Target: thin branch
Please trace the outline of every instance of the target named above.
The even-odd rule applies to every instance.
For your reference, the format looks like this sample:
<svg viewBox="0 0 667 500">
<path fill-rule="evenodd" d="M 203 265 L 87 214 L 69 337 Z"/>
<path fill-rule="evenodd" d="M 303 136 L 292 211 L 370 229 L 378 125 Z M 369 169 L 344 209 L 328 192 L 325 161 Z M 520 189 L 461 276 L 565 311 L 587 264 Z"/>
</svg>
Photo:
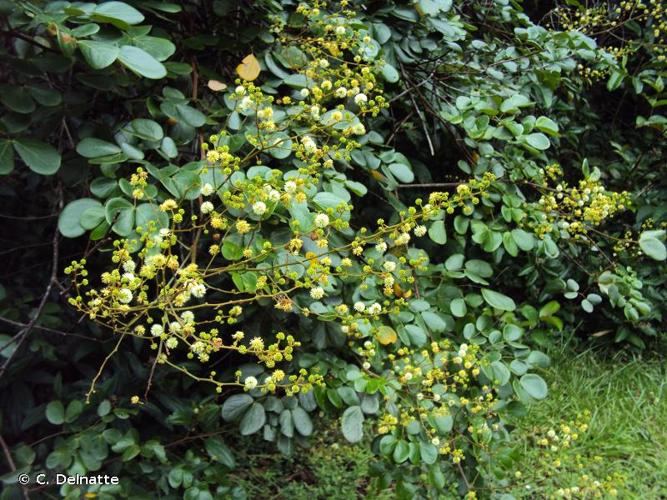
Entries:
<svg viewBox="0 0 667 500">
<path fill-rule="evenodd" d="M 0 446 L 2 449 L 7 462 L 12 472 L 15 472 L 17 469 L 14 461 L 11 455 L 11 453 L 3 437 L 0 434 Z M 27 500 L 30 498 L 28 491 L 25 486 L 21 486 L 22 491 L 23 493 L 23 497 Z"/>
<path fill-rule="evenodd" d="M 33 317 L 24 329 L 17 334 L 18 339 L 16 346 L 0 369 L 0 379 L 2 377 L 21 347 L 28 338 L 40 317 L 43 310 L 47 302 L 57 276 L 58 268 L 59 244 L 59 231 L 56 226 L 52 240 L 53 249 L 52 256 L 52 268 L 46 289 Z M 62 191 L 60 188 L 60 198 L 59 205 L 62 205 Z"/>
</svg>

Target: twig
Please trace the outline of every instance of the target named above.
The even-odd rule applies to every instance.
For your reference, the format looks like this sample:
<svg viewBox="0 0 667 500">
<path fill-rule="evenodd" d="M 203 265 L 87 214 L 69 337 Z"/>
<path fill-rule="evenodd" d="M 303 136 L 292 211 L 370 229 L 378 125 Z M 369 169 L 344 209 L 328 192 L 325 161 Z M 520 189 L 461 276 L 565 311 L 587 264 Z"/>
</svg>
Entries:
<svg viewBox="0 0 667 500">
<path fill-rule="evenodd" d="M 3 437 L 0 434 L 0 446 L 2 449 L 7 462 L 12 472 L 16 472 L 16 466 L 9 449 Z M 30 497 L 28 492 L 25 486 L 21 486 L 22 492 L 23 490 L 23 495 L 25 499 L 29 499 Z"/>
<path fill-rule="evenodd" d="M 148 397 L 149 392 L 151 388 L 156 366 L 160 357 L 163 345 L 163 341 L 161 339 L 156 356 L 151 368 L 147 384 L 144 395 L 144 401 L 146 401 Z"/>
<path fill-rule="evenodd" d="M 1 379 L 10 364 L 11 363 L 23 344 L 28 338 L 31 332 L 35 326 L 46 304 L 56 279 L 58 267 L 59 245 L 59 231 L 56 226 L 52 240 L 53 249 L 52 256 L 52 268 L 48 283 L 39 305 L 33 317 L 23 330 L 17 334 L 18 340 L 14 349 L 0 369 L 0 377 Z M 62 205 L 62 190 L 60 190 L 60 200 L 59 204 Z"/>
<path fill-rule="evenodd" d="M 398 188 L 428 188 L 451 187 L 455 187 L 459 185 L 464 183 L 464 181 L 459 182 L 455 182 L 437 183 L 428 183 L 408 184 L 404 184 L 398 185 Z"/>
</svg>

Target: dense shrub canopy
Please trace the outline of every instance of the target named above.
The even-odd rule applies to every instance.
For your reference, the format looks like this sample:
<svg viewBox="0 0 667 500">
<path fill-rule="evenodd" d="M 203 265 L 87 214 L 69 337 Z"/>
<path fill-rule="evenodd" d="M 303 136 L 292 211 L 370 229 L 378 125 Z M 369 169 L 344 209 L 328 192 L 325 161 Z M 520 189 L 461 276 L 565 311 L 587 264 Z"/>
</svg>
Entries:
<svg viewBox="0 0 667 500">
<path fill-rule="evenodd" d="M 1 434 L 10 461 L 2 498 L 51 489 L 70 499 L 93 492 L 101 498 L 244 498 L 246 493 L 227 479 L 237 453 L 274 445 L 285 455 L 301 454 L 326 417 L 336 419 L 343 440 L 368 444 L 377 458 L 368 494 L 389 488 L 398 498 L 485 497 L 485 480 L 511 458 L 504 447 L 514 420 L 531 403 L 549 396 L 540 372 L 550 364 L 545 351 L 563 336 L 633 350 L 649 348 L 664 332 L 667 203 L 664 176 L 666 10 L 658 2 L 630 1 L 550 8 L 531 3 L 420 0 L 416 2 L 229 1 L 174 3 L 131 0 L 124 2 L 2 2 L 2 91 L 0 95 L 0 213 L 5 256 L 0 276 Z M 118 474 L 119 485 L 49 487 L 17 484 L 20 473 Z"/>
</svg>

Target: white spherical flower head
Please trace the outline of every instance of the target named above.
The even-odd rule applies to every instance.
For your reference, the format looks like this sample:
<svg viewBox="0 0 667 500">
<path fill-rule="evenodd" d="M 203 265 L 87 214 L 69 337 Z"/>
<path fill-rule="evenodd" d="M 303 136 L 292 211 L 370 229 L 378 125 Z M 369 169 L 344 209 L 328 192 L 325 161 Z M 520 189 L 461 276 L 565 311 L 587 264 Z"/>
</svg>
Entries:
<svg viewBox="0 0 667 500">
<path fill-rule="evenodd" d="M 206 293 L 206 288 L 204 284 L 198 284 L 193 286 L 190 290 L 190 294 L 196 298 L 203 298 Z"/>
<path fill-rule="evenodd" d="M 414 228 L 414 233 L 417 237 L 421 237 L 425 235 L 427 231 L 427 230 L 426 226 L 422 225 L 419 225 Z"/>
<path fill-rule="evenodd" d="M 380 313 L 382 308 L 380 304 L 376 303 L 373 303 L 368 309 L 368 313 L 372 315 L 375 315 Z"/>
<path fill-rule="evenodd" d="M 364 311 L 366 307 L 364 303 L 360 301 L 357 301 L 353 306 L 354 309 L 358 312 L 362 312 Z"/>
<path fill-rule="evenodd" d="M 393 272 L 396 268 L 396 263 L 393 261 L 385 261 L 383 265 L 384 270 L 388 272 Z"/>
<path fill-rule="evenodd" d="M 125 272 L 127 273 L 123 273 L 122 278 L 126 279 L 128 281 L 132 281 L 135 279 L 135 275 L 134 274 L 130 272 Z"/>
<path fill-rule="evenodd" d="M 319 287 L 315 287 L 310 290 L 310 295 L 313 299 L 318 300 L 324 297 L 325 293 L 323 288 L 318 286 Z"/>
<path fill-rule="evenodd" d="M 306 152 L 311 153 L 311 154 L 316 152 L 317 150 L 317 145 L 313 139 L 309 136 L 304 136 L 301 141 L 303 145 Z"/>
<path fill-rule="evenodd" d="M 315 217 L 314 222 L 316 227 L 320 228 L 324 228 L 328 226 L 330 222 L 330 220 L 327 214 L 321 213 Z"/>
<path fill-rule="evenodd" d="M 267 211 L 267 207 L 265 203 L 261 201 L 256 201 L 252 206 L 253 213 L 259 216 L 261 216 Z"/>
<path fill-rule="evenodd" d="M 172 333 L 179 333 L 183 330 L 181 325 L 178 321 L 174 321 L 169 324 L 169 332 Z"/>
<path fill-rule="evenodd" d="M 118 297 L 118 301 L 124 304 L 127 304 L 131 302 L 133 298 L 133 295 L 131 291 L 127 288 L 121 288 L 119 291 Z"/>
<path fill-rule="evenodd" d="M 194 322 L 194 313 L 191 311 L 184 311 L 181 315 L 181 319 L 187 323 L 191 323 Z"/>
<path fill-rule="evenodd" d="M 249 391 L 256 388 L 258 384 L 258 380 L 254 377 L 253 376 L 249 376 L 245 378 L 244 385 L 244 389 Z"/>
<path fill-rule="evenodd" d="M 160 236 L 163 237 L 167 237 L 169 236 L 171 232 L 169 228 L 161 228 L 159 231 Z"/>
<path fill-rule="evenodd" d="M 301 97 L 305 98 L 309 96 L 310 92 L 309 89 L 305 88 L 304 88 L 300 90 L 300 93 Z"/>
<path fill-rule="evenodd" d="M 242 110 L 246 110 L 252 107 L 253 103 L 252 98 L 248 96 L 247 96 L 243 98 L 239 104 L 239 108 Z"/>
<path fill-rule="evenodd" d="M 356 104 L 360 106 L 363 104 L 365 104 L 368 100 L 367 96 L 363 93 L 358 93 L 354 98 L 355 105 Z"/>
<path fill-rule="evenodd" d="M 329 61 L 326 59 L 320 59 L 319 61 L 319 65 L 321 68 L 325 68 L 329 67 Z"/>
<path fill-rule="evenodd" d="M 123 268 L 126 272 L 130 273 L 134 272 L 136 267 L 136 263 L 131 260 L 127 261 L 123 263 Z"/>
<path fill-rule="evenodd" d="M 356 123 L 352 128 L 352 132 L 356 135 L 364 135 L 366 132 L 365 126 L 361 123 Z"/>
<path fill-rule="evenodd" d="M 387 251 L 387 246 L 386 242 L 383 241 L 375 245 L 375 249 L 378 253 L 382 254 Z"/>
<path fill-rule="evenodd" d="M 176 348 L 178 344 L 178 340 L 176 338 L 172 337 L 171 337 L 167 339 L 165 345 L 170 349 L 174 349 Z"/>
<path fill-rule="evenodd" d="M 334 95 L 339 98 L 345 98 L 347 95 L 347 89 L 344 87 L 340 87 L 335 90 Z"/>
<path fill-rule="evenodd" d="M 157 337 L 158 337 L 164 333 L 164 329 L 161 325 L 157 324 L 153 324 L 150 330 L 152 336 Z"/>
<path fill-rule="evenodd" d="M 214 206 L 211 202 L 207 201 L 202 203 L 200 209 L 202 214 L 207 214 L 213 211 L 214 210 Z"/>
<path fill-rule="evenodd" d="M 243 85 L 238 85 L 235 89 L 235 93 L 238 95 L 244 95 L 246 91 L 246 90 Z"/>
<path fill-rule="evenodd" d="M 280 199 L 280 192 L 274 189 L 270 191 L 269 190 L 268 196 L 269 200 L 274 203 L 279 201 Z"/>
<path fill-rule="evenodd" d="M 345 35 L 346 31 L 345 27 L 343 26 L 339 26 L 335 29 L 335 33 L 340 36 Z"/>
<path fill-rule="evenodd" d="M 292 181 L 287 181 L 285 184 L 284 188 L 287 193 L 292 194 L 296 192 L 297 188 L 297 186 L 296 182 Z"/>
<path fill-rule="evenodd" d="M 201 190 L 201 194 L 204 196 L 209 196 L 215 192 L 214 188 L 210 183 L 206 183 L 202 186 Z"/>
</svg>

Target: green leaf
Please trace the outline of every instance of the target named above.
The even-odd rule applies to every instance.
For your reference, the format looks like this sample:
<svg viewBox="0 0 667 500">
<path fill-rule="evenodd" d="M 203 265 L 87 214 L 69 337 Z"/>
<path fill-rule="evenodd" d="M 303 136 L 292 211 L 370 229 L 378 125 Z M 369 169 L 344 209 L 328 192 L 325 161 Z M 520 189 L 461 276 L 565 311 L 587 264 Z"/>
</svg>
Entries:
<svg viewBox="0 0 667 500">
<path fill-rule="evenodd" d="M 50 145 L 39 140 L 22 138 L 14 140 L 14 149 L 30 169 L 39 174 L 44 175 L 52 175 L 57 172 L 61 164 L 61 157 L 57 150 Z"/>
<path fill-rule="evenodd" d="M 60 425 L 64 423 L 65 419 L 65 409 L 61 401 L 51 401 L 46 407 L 46 417 L 48 421 L 52 424 L 56 425 Z"/>
<path fill-rule="evenodd" d="M 120 54 L 120 48 L 116 45 L 112 43 L 86 40 L 81 40 L 77 44 L 87 62 L 92 68 L 97 70 L 105 68 L 114 63 Z"/>
<path fill-rule="evenodd" d="M 414 181 L 414 174 L 409 166 L 405 164 L 401 163 L 391 163 L 388 167 L 393 176 L 397 178 L 400 182 L 405 183 L 410 183 Z"/>
<path fill-rule="evenodd" d="M 160 62 L 164 61 L 174 54 L 176 47 L 170 40 L 163 38 L 151 36 L 142 36 L 133 38 L 133 42 L 134 46 L 138 47 L 147 52 Z"/>
<path fill-rule="evenodd" d="M 516 310 L 516 305 L 513 299 L 505 295 L 487 288 L 482 288 L 481 292 L 484 299 L 489 305 L 497 309 L 510 312 Z"/>
<path fill-rule="evenodd" d="M 120 21 L 120 26 L 127 25 L 133 25 L 141 23 L 144 19 L 144 16 L 137 10 L 133 7 L 123 2 L 117 1 L 108 1 L 100 4 L 96 6 L 91 16 L 93 19 L 98 20 L 109 21 L 115 24 L 116 21 Z"/>
<path fill-rule="evenodd" d="M 554 300 L 549 302 L 542 307 L 539 312 L 539 318 L 542 319 L 553 316 L 553 315 L 560 310 L 561 306 L 557 301 Z"/>
<path fill-rule="evenodd" d="M 27 90 L 18 85 L 3 87 L 0 90 L 0 102 L 13 112 L 24 114 L 32 113 L 36 109 L 36 105 Z"/>
<path fill-rule="evenodd" d="M 546 382 L 537 374 L 526 374 L 521 377 L 520 382 L 521 387 L 532 397 L 536 399 L 544 399 L 547 395 L 548 390 Z"/>
<path fill-rule="evenodd" d="M 530 99 L 525 96 L 521 94 L 516 94 L 508 98 L 503 101 L 500 107 L 500 111 L 503 113 L 514 113 L 519 112 L 520 108 L 527 107 L 531 106 L 533 104 Z"/>
<path fill-rule="evenodd" d="M 356 405 L 346 409 L 342 417 L 342 432 L 345 438 L 348 442 L 355 443 L 361 441 L 363 434 L 363 426 L 364 416 L 361 407 Z"/>
<path fill-rule="evenodd" d="M 393 458 L 394 462 L 399 464 L 405 462 L 409 458 L 410 450 L 408 442 L 404 440 L 400 440 L 397 444 L 395 448 L 394 447 Z"/>
<path fill-rule="evenodd" d="M 559 129 L 558 124 L 549 118 L 544 116 L 542 116 L 537 119 L 535 123 L 535 127 L 542 132 L 543 132 L 552 136 L 559 136 Z"/>
<path fill-rule="evenodd" d="M 464 255 L 460 254 L 452 254 L 445 262 L 445 268 L 449 271 L 457 271 L 461 270 L 463 265 L 464 259 Z"/>
<path fill-rule="evenodd" d="M 88 137 L 79 142 L 76 147 L 76 151 L 82 156 L 88 158 L 94 158 L 107 156 L 117 154 L 121 152 L 121 149 L 116 145 L 100 139 L 92 138 Z"/>
<path fill-rule="evenodd" d="M 129 69 L 139 75 L 151 79 L 160 79 L 165 77 L 167 73 L 166 69 L 163 65 L 147 52 L 139 48 L 126 45 L 121 48 L 118 58 L 121 63 Z"/>
<path fill-rule="evenodd" d="M 383 77 L 386 81 L 390 83 L 394 83 L 398 82 L 400 77 L 398 72 L 395 67 L 387 63 L 383 67 L 381 71 Z"/>
<path fill-rule="evenodd" d="M 447 329 L 447 325 L 440 315 L 434 312 L 430 311 L 425 311 L 421 313 L 422 317 L 426 324 L 433 332 L 438 333 L 443 332 Z"/>
<path fill-rule="evenodd" d="M 531 147 L 541 151 L 550 148 L 550 142 L 548 138 L 544 134 L 540 133 L 532 133 L 522 137 L 523 140 Z"/>
<path fill-rule="evenodd" d="M 226 399 L 222 407 L 222 418 L 226 421 L 232 421 L 238 419 L 254 401 L 250 395 L 246 394 L 235 394 Z"/>
<path fill-rule="evenodd" d="M 12 146 L 12 141 L 4 139 L 0 139 L 0 175 L 6 175 L 12 172 L 14 168 L 14 152 Z"/>
<path fill-rule="evenodd" d="M 639 245 L 642 251 L 648 256 L 655 260 L 660 261 L 667 259 L 667 249 L 664 243 L 657 238 L 661 238 L 664 239 L 665 234 L 665 230 L 658 230 L 654 231 L 646 231 L 642 233 L 639 239 Z"/>
<path fill-rule="evenodd" d="M 623 82 L 625 75 L 622 71 L 615 70 L 611 75 L 607 83 L 607 88 L 610 92 L 615 90 L 620 87 Z"/>
<path fill-rule="evenodd" d="M 438 457 L 438 450 L 436 446 L 431 443 L 424 442 L 420 442 L 419 445 L 421 460 L 425 463 L 430 465 L 435 463 Z"/>
<path fill-rule="evenodd" d="M 243 417 L 240 424 L 240 433 L 245 436 L 253 434 L 257 432 L 262 428 L 266 421 L 266 415 L 264 407 L 259 403 L 253 402 L 248 410 Z"/>
<path fill-rule="evenodd" d="M 313 425 L 310 417 L 304 409 L 300 407 L 297 407 L 291 410 L 292 418 L 293 422 L 296 429 L 301 435 L 306 437 L 311 435 L 313 431 Z"/>
<path fill-rule="evenodd" d="M 229 447 L 225 444 L 223 440 L 217 437 L 211 437 L 205 440 L 204 446 L 211 459 L 220 463 L 231 469 L 236 465 L 234 456 Z"/>
<path fill-rule="evenodd" d="M 130 133 L 144 140 L 156 142 L 161 140 L 165 136 L 162 127 L 155 121 L 148 119 L 136 119 L 131 121 L 129 125 L 130 129 Z"/>
<path fill-rule="evenodd" d="M 206 119 L 205 115 L 198 110 L 190 106 L 182 104 L 177 104 L 176 107 L 178 114 L 183 121 L 189 125 L 195 128 L 200 127 L 204 125 Z"/>
<path fill-rule="evenodd" d="M 96 200 L 89 198 L 82 198 L 71 202 L 67 204 L 61 213 L 58 220 L 58 228 L 62 235 L 68 238 L 75 238 L 84 234 L 86 230 L 81 223 L 81 218 L 84 212 L 92 208 L 102 208 L 101 203 Z"/>
<path fill-rule="evenodd" d="M 447 241 L 447 235 L 444 222 L 443 220 L 438 220 L 433 222 L 428 230 L 428 234 L 431 240 L 443 246 Z"/>
<path fill-rule="evenodd" d="M 529 251 L 533 249 L 535 242 L 534 236 L 522 229 L 515 229 L 511 231 L 512 237 L 519 248 L 524 251 Z"/>
<path fill-rule="evenodd" d="M 452 315 L 459 318 L 464 317 L 467 313 L 467 307 L 464 299 L 460 298 L 456 298 L 450 302 L 450 308 Z"/>
</svg>

